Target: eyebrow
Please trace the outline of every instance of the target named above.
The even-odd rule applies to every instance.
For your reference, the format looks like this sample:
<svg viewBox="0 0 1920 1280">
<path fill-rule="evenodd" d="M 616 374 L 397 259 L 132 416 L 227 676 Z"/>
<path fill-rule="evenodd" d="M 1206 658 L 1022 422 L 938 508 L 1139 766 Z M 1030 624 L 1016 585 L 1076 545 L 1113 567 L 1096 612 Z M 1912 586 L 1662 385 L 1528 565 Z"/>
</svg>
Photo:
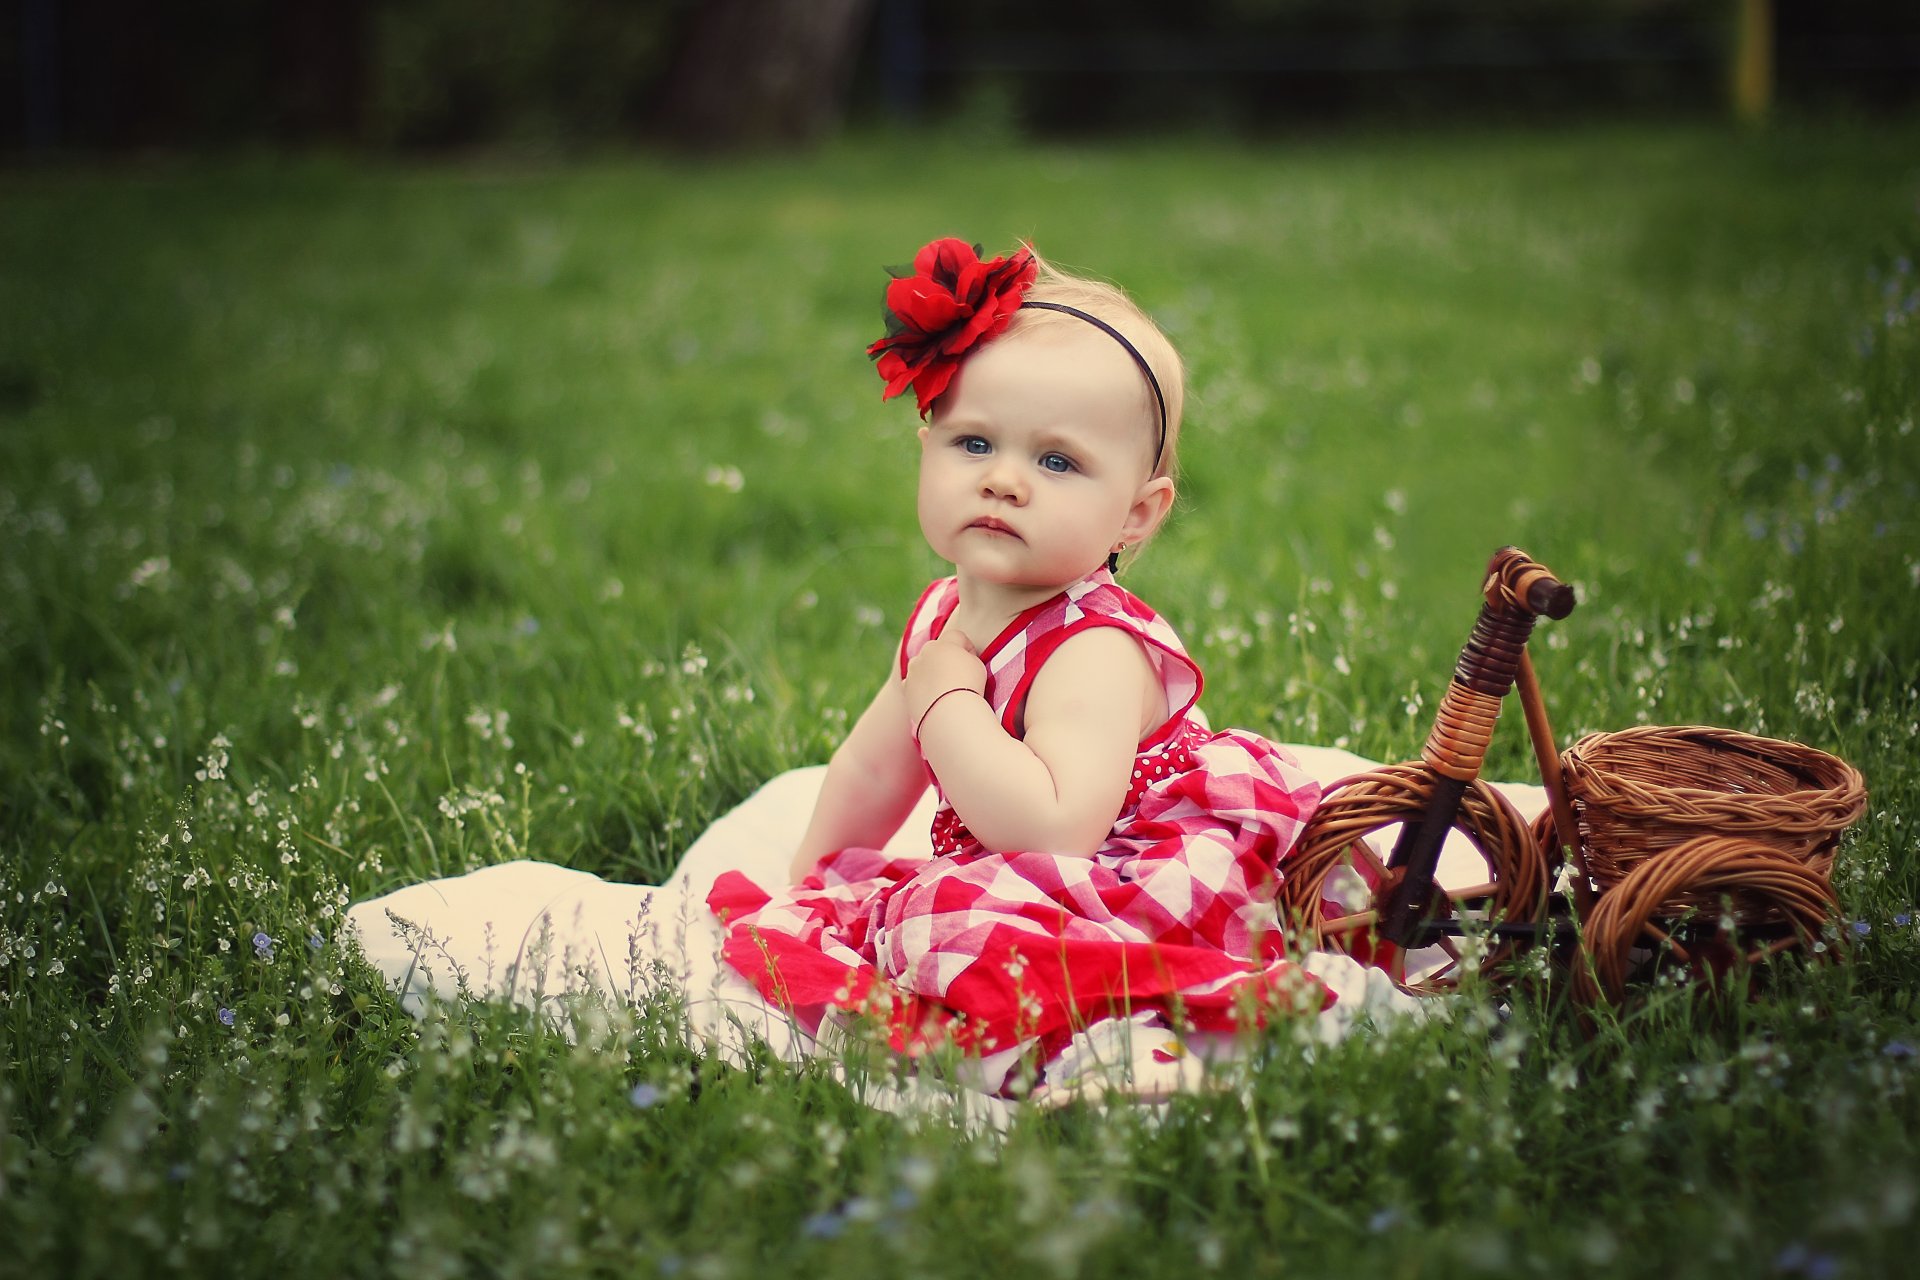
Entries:
<svg viewBox="0 0 1920 1280">
<path fill-rule="evenodd" d="M 1077 456 L 1084 455 L 1090 452 L 1088 440 L 1067 430 L 1052 427 L 1048 427 L 1039 432 L 1035 439 L 1035 447 L 1042 452 L 1060 451 L 1073 453 Z"/>
</svg>

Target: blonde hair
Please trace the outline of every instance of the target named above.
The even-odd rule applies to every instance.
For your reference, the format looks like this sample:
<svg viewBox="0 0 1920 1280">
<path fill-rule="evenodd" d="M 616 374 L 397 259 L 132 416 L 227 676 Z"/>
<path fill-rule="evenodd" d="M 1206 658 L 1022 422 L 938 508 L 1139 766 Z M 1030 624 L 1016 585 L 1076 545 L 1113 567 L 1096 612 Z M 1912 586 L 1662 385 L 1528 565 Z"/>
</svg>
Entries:
<svg viewBox="0 0 1920 1280">
<path fill-rule="evenodd" d="M 1051 265 L 1027 244 L 1038 266 L 1037 278 L 1025 296 L 1025 301 L 1043 301 L 1068 305 L 1098 317 L 1122 333 L 1152 369 L 1166 406 L 1165 439 L 1155 476 L 1177 477 L 1177 449 L 1185 395 L 1185 371 L 1181 357 L 1160 329 L 1123 289 L 1106 282 L 1075 275 Z M 1038 308 L 1024 308 L 1015 312 L 1004 338 L 1066 326 L 1088 327 L 1084 320 L 1064 313 Z M 1151 431 L 1158 435 L 1159 407 L 1144 376 L 1139 381 L 1142 407 Z"/>
</svg>

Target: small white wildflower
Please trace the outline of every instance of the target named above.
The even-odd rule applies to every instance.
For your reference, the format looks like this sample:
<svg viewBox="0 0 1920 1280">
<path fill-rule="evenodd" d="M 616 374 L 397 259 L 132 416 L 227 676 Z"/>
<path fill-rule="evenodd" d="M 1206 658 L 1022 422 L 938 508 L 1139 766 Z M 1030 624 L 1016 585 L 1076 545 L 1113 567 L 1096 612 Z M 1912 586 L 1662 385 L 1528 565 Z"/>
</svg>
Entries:
<svg viewBox="0 0 1920 1280">
<path fill-rule="evenodd" d="M 217 734 L 210 743 L 208 751 L 195 775 L 198 781 L 220 780 L 225 778 L 225 771 L 229 761 L 230 742 L 222 735 Z"/>
<path fill-rule="evenodd" d="M 170 572 L 170 558 L 166 556 L 157 556 L 145 560 L 132 571 L 127 581 L 127 587 L 135 589 L 145 587 L 151 584 L 165 585 L 165 581 Z"/>
</svg>

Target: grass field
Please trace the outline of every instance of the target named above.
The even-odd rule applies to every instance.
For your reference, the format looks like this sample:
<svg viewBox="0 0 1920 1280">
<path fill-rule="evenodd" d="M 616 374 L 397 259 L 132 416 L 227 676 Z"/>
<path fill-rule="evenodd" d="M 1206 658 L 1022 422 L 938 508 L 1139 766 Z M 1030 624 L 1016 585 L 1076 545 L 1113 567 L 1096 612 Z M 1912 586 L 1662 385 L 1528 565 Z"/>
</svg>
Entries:
<svg viewBox="0 0 1920 1280">
<path fill-rule="evenodd" d="M 1356 138 L 1253 148 L 1198 141 L 1071 149 L 937 137 L 849 142 L 804 159 L 700 164 L 647 157 L 547 167 L 262 161 L 0 174 L 0 1239 L 0 1274 L 806 1275 L 1516 1274 L 1872 1276 L 1893 1271 L 1918 1225 L 1920 727 L 1920 126 L 1802 124 L 1746 136 L 1704 128 Z M 1533 645 L 1559 732 L 1700 721 L 1810 742 L 1857 763 L 1874 795 L 1838 862 L 1845 965 L 1774 967 L 1751 1003 L 1656 990 L 1588 1034 L 1551 987 L 1467 998 L 1455 1019 L 1304 1053 L 1286 1026 L 1268 1033 L 1242 1086 L 1150 1114 L 1083 1110 L 1026 1117 L 1003 1139 L 869 1112 L 819 1068 L 736 1070 L 689 1059 L 663 1003 L 560 1033 L 507 1010 L 472 1005 L 414 1024 L 336 936 L 343 904 L 422 878 L 529 855 L 628 880 L 657 880 L 711 819 L 779 770 L 824 759 L 879 675 L 931 561 L 912 519 L 912 410 L 886 404 L 860 348 L 877 333 L 882 270 L 937 233 L 1042 251 L 1127 284 L 1182 345 L 1193 375 L 1181 508 L 1127 580 L 1175 622 L 1208 672 L 1212 720 L 1395 760 L 1414 755 L 1474 611 L 1479 568 L 1501 542 L 1522 544 L 1578 585 L 1583 606 Z M 1526 780 L 1534 771 L 1512 716 L 1488 773 Z"/>
</svg>

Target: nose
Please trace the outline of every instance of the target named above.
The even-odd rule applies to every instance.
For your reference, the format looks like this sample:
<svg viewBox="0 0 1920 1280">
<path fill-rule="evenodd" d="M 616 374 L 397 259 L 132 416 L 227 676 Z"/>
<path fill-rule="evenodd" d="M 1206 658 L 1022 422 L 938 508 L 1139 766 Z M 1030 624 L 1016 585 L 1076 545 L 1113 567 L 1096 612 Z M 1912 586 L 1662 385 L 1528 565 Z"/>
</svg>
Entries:
<svg viewBox="0 0 1920 1280">
<path fill-rule="evenodd" d="M 1017 462 L 1004 452 L 997 455 L 982 474 L 980 484 L 982 495 L 1002 499 L 1018 505 L 1024 502 L 1027 490 L 1025 479 Z"/>
</svg>

